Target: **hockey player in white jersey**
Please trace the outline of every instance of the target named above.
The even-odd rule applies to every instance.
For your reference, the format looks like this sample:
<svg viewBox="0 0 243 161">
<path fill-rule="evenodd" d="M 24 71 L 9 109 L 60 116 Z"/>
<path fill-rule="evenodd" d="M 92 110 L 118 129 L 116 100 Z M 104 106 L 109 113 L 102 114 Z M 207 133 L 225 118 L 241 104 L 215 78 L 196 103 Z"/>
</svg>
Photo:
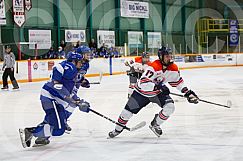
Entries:
<svg viewBox="0 0 243 161">
<path fill-rule="evenodd" d="M 140 110 L 151 102 L 158 104 L 162 109 L 156 114 L 149 127 L 158 137 L 162 134 L 162 130 L 159 126 L 168 119 L 174 111 L 175 109 L 174 103 L 173 99 L 169 96 L 170 92 L 169 88 L 164 83 L 169 83 L 172 87 L 176 87 L 180 91 L 181 91 L 190 103 L 198 103 L 198 97 L 193 91 L 188 89 L 185 84 L 181 76 L 177 66 L 172 60 L 172 52 L 170 48 L 162 47 L 158 52 L 159 59 L 154 61 L 148 66 L 135 86 L 135 89 L 128 101 L 124 109 L 119 116 L 118 121 L 121 125 L 125 126 L 129 120 L 133 115 L 138 113 Z M 123 130 L 122 126 L 116 125 L 114 130 L 108 133 L 110 139 L 120 134 Z"/>
<path fill-rule="evenodd" d="M 82 64 L 81 59 L 82 61 L 82 55 L 74 53 L 69 53 L 67 60 L 60 63 L 56 65 L 53 69 L 52 76 L 51 80 L 44 84 L 42 88 L 40 99 L 41 101 L 42 107 L 45 113 L 44 121 L 35 127 L 31 127 L 23 129 L 19 129 L 20 136 L 23 147 L 30 147 L 33 136 L 38 138 L 34 141 L 36 145 L 45 145 L 50 143 L 49 138 L 52 136 L 62 136 L 66 128 L 66 124 L 67 118 L 65 109 L 67 109 L 72 103 L 79 107 L 80 110 L 84 112 L 89 112 L 89 103 L 85 101 L 80 99 L 76 100 L 71 97 L 71 93 L 74 87 L 75 83 L 75 78 L 78 72 L 78 68 L 80 68 Z"/>
<path fill-rule="evenodd" d="M 126 60 L 124 64 L 130 68 L 127 72 L 127 74 L 129 77 L 129 83 L 128 94 L 128 98 L 130 97 L 133 92 L 135 85 L 136 84 L 138 80 L 141 76 L 144 71 L 144 70 L 148 65 L 146 64 L 150 63 L 150 54 L 147 52 L 143 52 L 141 56 L 135 57 L 135 59 L 133 60 Z"/>
</svg>

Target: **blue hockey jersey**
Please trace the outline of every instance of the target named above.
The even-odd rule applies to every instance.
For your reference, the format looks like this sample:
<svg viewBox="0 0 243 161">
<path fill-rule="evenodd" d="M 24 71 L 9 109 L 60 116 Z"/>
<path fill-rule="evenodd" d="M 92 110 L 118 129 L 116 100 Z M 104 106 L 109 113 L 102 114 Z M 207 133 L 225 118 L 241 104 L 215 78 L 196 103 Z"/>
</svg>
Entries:
<svg viewBox="0 0 243 161">
<path fill-rule="evenodd" d="M 75 79 L 75 84 L 74 88 L 72 92 L 72 98 L 74 99 L 78 99 L 77 93 L 85 78 L 84 76 L 87 72 L 89 68 L 89 63 L 88 61 L 84 63 L 83 64 L 79 70 L 78 69 L 78 73 Z M 90 87 L 89 86 L 89 83 L 88 84 L 86 88 Z"/>
<path fill-rule="evenodd" d="M 66 61 L 64 61 L 60 63 L 53 67 L 53 70 L 51 80 L 44 84 L 44 85 L 42 88 L 41 95 L 40 99 L 43 100 L 48 99 L 52 99 L 63 105 L 64 107 L 68 106 L 68 100 L 67 100 L 64 98 L 70 97 L 75 85 L 75 79 L 77 75 L 78 71 L 76 67 L 73 63 Z"/>
</svg>

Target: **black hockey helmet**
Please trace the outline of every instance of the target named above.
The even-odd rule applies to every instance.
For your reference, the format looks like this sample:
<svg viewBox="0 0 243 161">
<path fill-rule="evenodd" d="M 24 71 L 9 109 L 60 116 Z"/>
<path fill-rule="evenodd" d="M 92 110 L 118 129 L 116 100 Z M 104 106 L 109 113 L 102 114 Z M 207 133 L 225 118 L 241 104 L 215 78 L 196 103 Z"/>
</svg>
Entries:
<svg viewBox="0 0 243 161">
<path fill-rule="evenodd" d="M 164 62 L 164 55 L 172 55 L 172 49 L 164 46 L 162 46 L 162 47 L 158 49 L 158 56 L 160 60 L 163 65 L 167 66 L 173 63 L 172 59 L 169 63 Z"/>
<path fill-rule="evenodd" d="M 142 54 L 142 58 L 150 58 L 150 54 L 147 52 L 143 52 Z"/>
<path fill-rule="evenodd" d="M 143 52 L 142 55 L 142 64 L 145 64 L 149 62 L 150 60 L 150 54 L 147 52 Z"/>
</svg>

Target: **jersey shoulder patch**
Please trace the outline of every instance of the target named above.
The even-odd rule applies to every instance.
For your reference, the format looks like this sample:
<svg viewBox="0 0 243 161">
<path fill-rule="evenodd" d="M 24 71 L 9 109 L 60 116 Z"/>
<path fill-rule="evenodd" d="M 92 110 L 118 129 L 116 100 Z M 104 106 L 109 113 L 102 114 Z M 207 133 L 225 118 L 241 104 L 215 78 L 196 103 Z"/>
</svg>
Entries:
<svg viewBox="0 0 243 161">
<path fill-rule="evenodd" d="M 161 60 L 156 60 L 147 64 L 152 67 L 155 71 L 159 71 L 163 69 L 162 66 L 161 62 L 159 61 Z"/>
<path fill-rule="evenodd" d="M 174 71 L 179 71 L 179 70 L 178 66 L 174 63 L 170 65 L 167 67 L 167 70 Z"/>
</svg>

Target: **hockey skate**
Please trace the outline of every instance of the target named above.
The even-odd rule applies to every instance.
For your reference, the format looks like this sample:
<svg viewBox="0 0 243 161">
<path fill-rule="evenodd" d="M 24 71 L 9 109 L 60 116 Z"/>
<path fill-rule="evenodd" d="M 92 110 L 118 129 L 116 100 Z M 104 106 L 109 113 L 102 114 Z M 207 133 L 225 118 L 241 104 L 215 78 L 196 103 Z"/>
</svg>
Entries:
<svg viewBox="0 0 243 161">
<path fill-rule="evenodd" d="M 12 89 L 16 91 L 20 90 L 19 89 L 19 87 L 13 87 Z"/>
<path fill-rule="evenodd" d="M 160 137 L 162 134 L 162 130 L 158 124 L 156 123 L 156 119 L 158 116 L 158 114 L 155 114 L 155 116 L 150 125 L 149 126 L 149 127 L 154 133 L 157 137 Z"/>
<path fill-rule="evenodd" d="M 4 87 L 2 87 L 1 90 L 5 90 L 6 91 L 10 89 L 6 86 Z"/>
<path fill-rule="evenodd" d="M 122 131 L 117 131 L 116 129 L 114 130 L 110 132 L 109 132 L 108 136 L 110 136 L 107 138 L 113 138 L 120 134 Z"/>
<path fill-rule="evenodd" d="M 65 130 L 69 132 L 73 130 L 72 129 L 66 122 L 65 127 L 66 125 Z"/>
<path fill-rule="evenodd" d="M 19 129 L 19 132 L 22 145 L 24 148 L 29 147 L 31 146 L 31 142 L 33 135 L 31 131 L 34 129 L 30 128 L 26 128 L 23 130 L 24 129 Z"/>
<path fill-rule="evenodd" d="M 46 145 L 50 143 L 49 138 L 50 137 L 39 137 L 35 140 L 35 144 L 31 147 L 37 147 Z"/>
</svg>

